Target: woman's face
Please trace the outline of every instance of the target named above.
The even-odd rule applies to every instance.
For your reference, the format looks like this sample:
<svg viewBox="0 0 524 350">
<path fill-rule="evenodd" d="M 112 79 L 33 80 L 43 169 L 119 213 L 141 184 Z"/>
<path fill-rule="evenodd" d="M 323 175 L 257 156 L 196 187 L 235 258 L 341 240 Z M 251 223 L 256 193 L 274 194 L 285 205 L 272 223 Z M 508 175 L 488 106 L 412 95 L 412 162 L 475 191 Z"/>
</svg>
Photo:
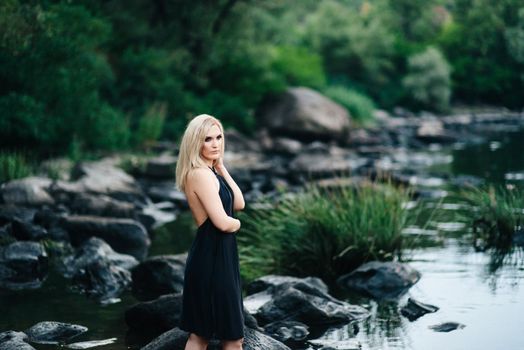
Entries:
<svg viewBox="0 0 524 350">
<path fill-rule="evenodd" d="M 213 125 L 208 132 L 205 137 L 201 152 L 201 156 L 205 159 L 212 160 L 220 159 L 221 153 L 220 153 L 223 140 L 223 136 L 222 133 L 217 125 Z"/>
</svg>

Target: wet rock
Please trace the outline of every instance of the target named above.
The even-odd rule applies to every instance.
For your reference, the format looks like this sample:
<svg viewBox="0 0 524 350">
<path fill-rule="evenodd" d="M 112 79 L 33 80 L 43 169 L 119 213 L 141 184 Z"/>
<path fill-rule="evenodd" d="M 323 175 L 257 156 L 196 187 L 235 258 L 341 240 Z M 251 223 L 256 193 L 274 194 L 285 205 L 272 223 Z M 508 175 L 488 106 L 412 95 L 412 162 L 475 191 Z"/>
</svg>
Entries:
<svg viewBox="0 0 524 350">
<path fill-rule="evenodd" d="M 366 309 L 336 299 L 323 291 L 319 290 L 317 286 L 312 286 L 304 282 L 299 282 L 292 284 L 283 284 L 249 296 L 244 299 L 246 306 L 250 303 L 254 303 L 260 305 L 255 311 L 255 316 L 262 324 L 266 324 L 277 321 L 295 321 L 302 322 L 308 325 L 318 325 L 348 322 L 366 317 L 370 314 Z"/>
<path fill-rule="evenodd" d="M 86 265 L 84 269 L 80 269 L 73 277 L 73 282 L 80 290 L 88 295 L 88 296 L 97 298 L 103 303 L 107 303 L 118 300 L 114 299 L 130 286 L 131 280 L 131 272 L 113 264 L 105 260 L 100 260 L 98 261 L 94 261 Z"/>
<path fill-rule="evenodd" d="M 40 177 L 28 177 L 21 179 L 13 180 L 3 185 L 0 189 L 0 196 L 5 203 L 24 206 L 24 205 L 31 206 L 36 206 L 55 203 L 54 201 L 47 191 L 47 189 L 51 184 L 52 180 Z"/>
<path fill-rule="evenodd" d="M 256 293 L 263 291 L 267 289 L 272 289 L 276 287 L 280 286 L 284 284 L 290 285 L 294 285 L 298 283 L 304 283 L 313 288 L 317 289 L 323 293 L 327 293 L 328 289 L 327 285 L 319 278 L 315 277 L 297 278 L 299 277 L 276 275 L 266 275 L 255 280 L 250 283 L 246 286 L 247 293 L 248 295 Z"/>
<path fill-rule="evenodd" d="M 167 202 L 162 203 L 148 203 L 148 205 L 143 207 L 140 211 L 136 213 L 136 217 L 139 222 L 143 224 L 148 231 L 152 230 L 165 224 L 173 221 L 177 218 L 173 211 L 173 207 L 171 203 Z M 163 210 L 165 208 L 172 211 L 171 212 Z"/>
<path fill-rule="evenodd" d="M 362 265 L 350 273 L 342 276 L 337 279 L 337 283 L 345 288 L 365 294 L 378 299 L 383 299 L 396 298 L 404 293 L 420 279 L 420 273 L 407 265 L 396 262 L 384 262 L 372 261 Z"/>
<path fill-rule="evenodd" d="M 427 313 L 433 313 L 439 310 L 439 308 L 433 305 L 425 304 L 411 298 L 409 298 L 407 303 L 401 310 L 401 314 L 407 318 L 411 321 L 413 321 L 426 314 Z"/>
<path fill-rule="evenodd" d="M 80 270 L 84 270 L 91 264 L 97 261 L 106 261 L 112 265 L 119 267 L 126 270 L 130 270 L 139 263 L 137 259 L 130 255 L 117 253 L 102 239 L 95 237 L 91 237 L 77 249 L 74 255 L 71 255 L 64 258 L 62 271 L 65 277 L 71 277 L 80 272 Z"/>
<path fill-rule="evenodd" d="M 295 88 L 289 88 L 286 92 L 275 97 L 267 97 L 259 107 L 257 111 L 257 119 L 262 127 L 267 127 L 271 133 L 278 135 L 289 136 L 301 140 L 310 140 L 321 139 L 326 140 L 337 139 L 341 140 L 346 139 L 350 126 L 350 120 L 347 111 L 339 105 L 315 91 L 307 88 L 299 87 Z"/>
<path fill-rule="evenodd" d="M 179 326 L 182 307 L 182 293 L 172 294 L 163 295 L 156 299 L 151 301 L 143 302 L 134 305 L 125 312 L 125 320 L 131 332 L 140 332 L 141 335 L 148 335 L 151 337 L 155 337 L 172 328 Z M 244 308 L 244 322 L 246 326 L 255 329 L 259 328 L 254 318 Z"/>
<path fill-rule="evenodd" d="M 151 243 L 147 232 L 143 225 L 134 220 L 117 218 L 106 218 L 91 216 L 70 216 L 63 218 L 62 223 L 63 228 L 66 229 L 74 246 L 78 246 L 93 236 L 101 238 L 105 241 L 116 251 L 120 253 L 132 255 L 139 260 L 143 260 L 147 255 L 149 247 Z"/>
<path fill-rule="evenodd" d="M 108 217 L 129 218 L 133 218 L 136 207 L 133 203 L 126 202 L 117 200 L 106 195 L 100 195 L 85 193 L 80 193 L 73 196 L 68 205 L 72 213 L 83 215 L 88 215 Z"/>
<path fill-rule="evenodd" d="M 155 300 L 139 303 L 134 305 L 125 312 L 125 319 L 126 323 L 132 332 L 140 332 L 149 335 L 153 337 L 163 333 L 180 324 L 180 317 L 182 306 L 182 294 L 170 294 L 161 296 Z"/>
<path fill-rule="evenodd" d="M 177 207 L 185 209 L 189 209 L 186 196 L 183 192 L 176 189 L 175 182 L 169 181 L 162 181 L 164 182 L 145 183 L 146 192 L 149 197 L 155 202 L 168 201 L 174 203 Z"/>
<path fill-rule="evenodd" d="M 1 226 L 0 229 L 0 246 L 5 245 L 6 245 L 15 241 L 16 239 L 12 236 L 11 231 L 11 224 L 6 224 L 8 225 Z"/>
<path fill-rule="evenodd" d="M 287 155 L 295 155 L 299 154 L 302 149 L 302 144 L 298 141 L 293 139 L 282 137 L 277 137 L 273 139 L 272 146 L 272 152 L 281 153 Z"/>
<path fill-rule="evenodd" d="M 147 161 L 145 169 L 142 175 L 148 177 L 164 179 L 171 179 L 175 177 L 175 173 L 177 157 L 165 154 L 157 157 L 152 158 Z"/>
<path fill-rule="evenodd" d="M 446 322 L 440 324 L 429 326 L 428 328 L 433 330 L 437 332 L 449 332 L 457 329 L 461 329 L 465 328 L 465 325 L 455 322 Z"/>
<path fill-rule="evenodd" d="M 303 323 L 294 321 L 278 321 L 269 324 L 264 327 L 265 332 L 274 338 L 284 343 L 291 341 L 294 342 L 304 341 L 309 334 L 308 326 Z"/>
<path fill-rule="evenodd" d="M 30 341 L 35 343 L 46 344 L 56 344 L 64 342 L 83 333 L 87 332 L 88 328 L 80 325 L 51 321 L 43 321 L 34 325 L 25 331 Z"/>
<path fill-rule="evenodd" d="M 15 219 L 12 223 L 12 229 L 11 231 L 14 237 L 19 240 L 40 240 L 48 237 L 48 233 L 46 229 L 40 226 L 30 223 Z"/>
<path fill-rule="evenodd" d="M 516 246 L 524 247 L 524 229 L 520 229 L 520 230 L 515 231 L 513 235 L 513 244 L 518 245 Z"/>
<path fill-rule="evenodd" d="M 142 348 L 141 350 L 183 350 L 189 336 L 187 332 L 183 331 L 178 328 L 174 328 L 164 333 Z M 267 350 L 289 350 L 290 348 L 276 340 L 258 331 L 246 327 L 244 330 L 243 350 L 258 350 L 262 349 Z M 212 340 L 207 348 L 210 350 L 217 350 L 221 348 L 218 340 Z"/>
<path fill-rule="evenodd" d="M 358 340 L 354 339 L 342 340 L 320 339 L 316 339 L 314 340 L 310 340 L 309 343 L 315 346 L 321 346 L 319 350 L 333 350 L 337 349 L 352 350 L 361 350 L 362 346 Z"/>
<path fill-rule="evenodd" d="M 72 343 L 65 345 L 65 348 L 72 349 L 86 349 L 112 344 L 118 339 L 116 338 L 111 338 L 102 340 L 97 340 L 78 342 Z"/>
<path fill-rule="evenodd" d="M 134 296 L 140 300 L 151 300 L 156 298 L 161 295 L 175 293 L 181 293 L 183 289 L 186 254 L 180 255 L 167 255 L 151 257 L 141 263 L 132 270 L 132 288 Z"/>
<path fill-rule="evenodd" d="M 442 121 L 435 119 L 422 120 L 416 132 L 416 136 L 418 140 L 428 143 L 451 143 L 457 141 L 457 137 L 453 135 L 450 131 L 445 129 Z"/>
<path fill-rule="evenodd" d="M 290 172 L 294 177 L 318 178 L 347 175 L 350 173 L 353 164 L 350 160 L 338 155 L 320 154 L 313 154 L 306 152 L 300 154 L 290 162 L 289 166 Z"/>
<path fill-rule="evenodd" d="M 0 288 L 15 289 L 37 288 L 40 287 L 48 271 L 48 257 L 44 248 L 40 243 L 28 241 L 14 242 L 4 247 L 0 247 Z"/>
<path fill-rule="evenodd" d="M 261 152 L 261 143 L 259 142 L 260 138 L 258 137 L 248 137 L 240 133 L 234 129 L 228 129 L 224 131 L 228 150 L 233 152 L 240 153 L 248 151 L 253 152 Z"/>
<path fill-rule="evenodd" d="M 4 224 L 12 222 L 14 220 L 19 220 L 25 222 L 32 222 L 35 216 L 37 210 L 33 208 L 29 208 L 21 206 L 8 204 L 6 205 L 0 205 L 0 224 Z"/>
<path fill-rule="evenodd" d="M 25 342 L 28 338 L 26 334 L 22 332 L 10 331 L 7 331 L 0 333 L 0 350 L 35 350 L 33 347 Z"/>
</svg>

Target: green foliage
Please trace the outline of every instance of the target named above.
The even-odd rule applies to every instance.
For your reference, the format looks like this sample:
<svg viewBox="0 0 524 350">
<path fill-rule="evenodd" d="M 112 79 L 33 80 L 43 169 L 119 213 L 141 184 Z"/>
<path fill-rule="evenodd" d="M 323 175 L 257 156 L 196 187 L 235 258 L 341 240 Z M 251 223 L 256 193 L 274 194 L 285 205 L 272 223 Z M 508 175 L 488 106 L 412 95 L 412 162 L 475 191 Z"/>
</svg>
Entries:
<svg viewBox="0 0 524 350">
<path fill-rule="evenodd" d="M 319 89 L 325 86 L 326 82 L 326 77 L 324 71 L 321 57 L 317 54 L 310 51 L 306 48 L 302 47 L 283 46 L 275 48 L 275 58 L 272 66 L 275 71 L 280 74 L 283 75 L 288 85 L 297 86 L 305 86 Z"/>
<path fill-rule="evenodd" d="M 369 260 L 390 260 L 402 248 L 403 240 L 401 232 L 408 222 L 409 213 L 404 204 L 409 198 L 409 192 L 389 185 L 378 187 L 371 185 L 366 185 L 358 188 L 339 188 L 327 190 L 314 186 L 309 187 L 295 196 L 284 199 L 274 207 L 267 203 L 270 209 L 241 213 L 240 219 L 243 223 L 242 234 L 238 236 L 243 277 L 249 280 L 268 273 L 289 274 L 301 276 L 314 275 L 330 280 L 355 268 L 362 263 Z"/>
<path fill-rule="evenodd" d="M 34 172 L 34 167 L 29 163 L 24 155 L 18 152 L 0 152 L 0 183 L 9 181 L 14 179 L 23 178 L 32 175 Z"/>
<path fill-rule="evenodd" d="M 375 107 L 373 101 L 367 96 L 354 90 L 349 89 L 344 86 L 338 85 L 329 86 L 324 92 L 329 97 L 346 108 L 349 112 L 353 120 L 360 124 L 367 124 L 373 121 Z"/>
<path fill-rule="evenodd" d="M 470 210 L 466 211 L 463 215 L 468 218 L 474 229 L 476 237 L 475 246 L 480 249 L 484 249 L 493 247 L 502 248 L 509 247 L 512 243 L 512 238 L 515 231 L 524 225 L 524 190 L 516 188 L 508 189 L 502 186 L 498 187 L 491 186 L 483 188 L 472 188 L 461 193 L 461 197 L 469 206 Z"/>
<path fill-rule="evenodd" d="M 403 82 L 404 87 L 411 95 L 416 105 L 438 111 L 445 112 L 449 107 L 449 103 L 451 91 L 450 68 L 447 62 L 438 49 L 429 46 L 424 52 L 414 55 L 408 59 L 408 73 Z"/>
<path fill-rule="evenodd" d="M 153 142 L 157 140 L 160 136 L 162 132 L 167 111 L 167 107 L 166 104 L 158 104 L 153 104 L 141 118 L 139 122 L 138 128 L 136 134 L 136 144 L 142 146 L 146 148 Z"/>
</svg>

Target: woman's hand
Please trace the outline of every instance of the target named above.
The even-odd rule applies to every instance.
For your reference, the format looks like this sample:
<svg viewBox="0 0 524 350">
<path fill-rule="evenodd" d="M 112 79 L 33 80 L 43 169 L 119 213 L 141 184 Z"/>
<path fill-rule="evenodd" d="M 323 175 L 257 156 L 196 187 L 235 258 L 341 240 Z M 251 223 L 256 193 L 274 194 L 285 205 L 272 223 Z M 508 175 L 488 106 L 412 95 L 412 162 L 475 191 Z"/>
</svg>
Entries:
<svg viewBox="0 0 524 350">
<path fill-rule="evenodd" d="M 217 158 L 219 159 L 214 160 L 214 164 L 213 165 L 217 171 L 217 172 L 222 170 L 224 167 L 223 158 L 221 157 Z"/>
</svg>

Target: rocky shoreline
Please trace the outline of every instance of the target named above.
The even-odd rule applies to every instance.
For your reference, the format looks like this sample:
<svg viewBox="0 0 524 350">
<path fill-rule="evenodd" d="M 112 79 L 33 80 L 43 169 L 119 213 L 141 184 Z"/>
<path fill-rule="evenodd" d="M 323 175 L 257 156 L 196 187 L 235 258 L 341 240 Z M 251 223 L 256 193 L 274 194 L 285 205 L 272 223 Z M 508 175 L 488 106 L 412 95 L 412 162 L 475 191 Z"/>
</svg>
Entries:
<svg viewBox="0 0 524 350">
<path fill-rule="evenodd" d="M 173 175 L 177 149 L 174 144 L 158 144 L 159 154 L 146 160 L 145 166 L 131 167 L 132 176 L 121 169 L 122 157 L 117 156 L 71 166 L 71 171 L 54 180 L 44 176 L 29 177 L 2 184 L 0 190 L 0 288 L 12 290 L 35 289 L 42 286 L 51 267 L 50 258 L 57 258 L 59 272 L 81 291 L 105 304 L 117 302 L 122 291 L 131 289 L 139 303 L 127 311 L 125 316 L 129 331 L 146 335 L 142 340 L 145 350 L 180 349 L 188 335 L 177 329 L 185 255 L 148 256 L 154 229 L 173 220 L 188 207 L 183 195 L 175 189 Z M 415 117 L 398 109 L 395 116 L 377 111 L 377 125 L 365 128 L 343 127 L 330 141 L 325 126 L 309 126 L 307 134 L 301 133 L 294 139 L 292 124 L 274 126 L 273 119 L 253 137 L 247 137 L 232 130 L 227 130 L 225 162 L 245 194 L 246 202 L 255 204 L 263 197 L 278 198 L 282 192 L 292 193 L 311 181 L 323 186 L 344 186 L 357 183 L 362 179 L 387 174 L 397 183 L 425 186 L 426 190 L 419 190 L 418 196 L 438 196 L 438 191 L 428 190 L 436 180 L 422 170 L 432 162 L 444 162 L 448 159 L 433 159 L 417 155 L 418 150 L 465 142 L 481 142 L 490 132 L 520 130 L 524 125 L 524 114 L 505 111 L 469 113 L 440 117 L 429 115 Z M 246 286 L 245 310 L 246 326 L 245 349 L 286 349 L 307 342 L 308 329 L 312 326 L 349 323 L 366 317 L 370 313 L 364 308 L 335 299 L 321 280 L 311 277 L 301 279 L 289 276 L 265 276 Z M 399 264 L 374 262 L 361 268 L 375 271 L 354 272 L 340 278 L 340 284 L 376 298 L 398 297 L 420 278 L 420 273 Z M 32 349 L 31 342 L 39 343 L 29 330 L 6 330 L 0 333 L 0 350 Z M 65 344 L 74 334 L 63 329 L 77 329 L 82 326 L 54 323 L 41 328 L 41 333 L 58 344 Z M 405 311 L 410 319 L 436 308 L 413 300 Z M 467 183 L 478 184 L 482 180 L 469 177 L 440 180 L 461 186 Z M 297 107 L 294 122 L 301 116 L 307 121 L 307 111 Z M 82 344 L 85 348 L 109 343 Z M 52 337 L 56 332 L 72 336 Z"/>
</svg>

